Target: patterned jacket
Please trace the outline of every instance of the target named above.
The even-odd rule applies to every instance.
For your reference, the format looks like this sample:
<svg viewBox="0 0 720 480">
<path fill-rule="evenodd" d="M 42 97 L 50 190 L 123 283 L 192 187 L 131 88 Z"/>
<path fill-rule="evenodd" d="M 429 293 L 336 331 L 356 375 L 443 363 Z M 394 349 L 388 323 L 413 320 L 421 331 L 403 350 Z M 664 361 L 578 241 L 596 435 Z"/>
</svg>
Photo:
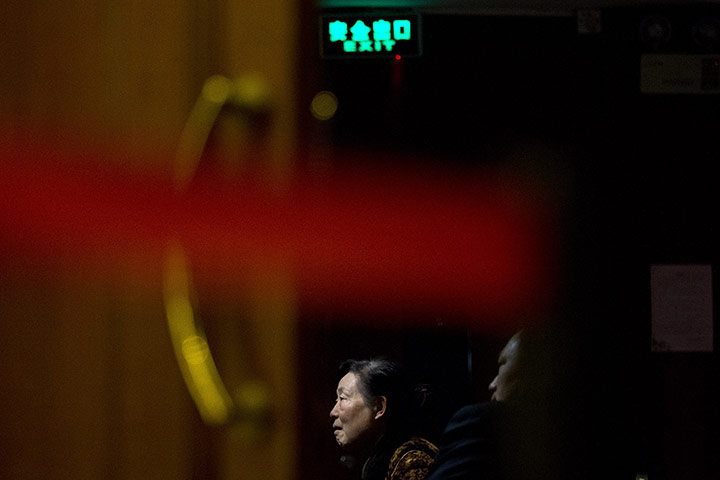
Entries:
<svg viewBox="0 0 720 480">
<path fill-rule="evenodd" d="M 427 475 L 431 465 L 438 451 L 437 447 L 426 439 L 419 437 L 413 437 L 395 450 L 390 460 L 387 476 L 386 475 L 385 480 L 423 480 Z"/>
</svg>

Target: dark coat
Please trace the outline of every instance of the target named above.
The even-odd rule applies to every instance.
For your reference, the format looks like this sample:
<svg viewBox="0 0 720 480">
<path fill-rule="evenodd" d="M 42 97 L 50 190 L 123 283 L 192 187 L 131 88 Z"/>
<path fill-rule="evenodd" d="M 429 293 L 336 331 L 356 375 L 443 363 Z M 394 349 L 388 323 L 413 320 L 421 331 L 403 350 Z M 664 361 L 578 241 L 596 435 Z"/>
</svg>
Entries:
<svg viewBox="0 0 720 480">
<path fill-rule="evenodd" d="M 500 464 L 498 448 L 499 424 L 502 406 L 496 403 L 479 403 L 463 407 L 454 414 L 449 421 L 438 443 L 439 451 L 426 480 L 459 480 L 472 479 L 495 480 L 500 479 Z"/>
</svg>

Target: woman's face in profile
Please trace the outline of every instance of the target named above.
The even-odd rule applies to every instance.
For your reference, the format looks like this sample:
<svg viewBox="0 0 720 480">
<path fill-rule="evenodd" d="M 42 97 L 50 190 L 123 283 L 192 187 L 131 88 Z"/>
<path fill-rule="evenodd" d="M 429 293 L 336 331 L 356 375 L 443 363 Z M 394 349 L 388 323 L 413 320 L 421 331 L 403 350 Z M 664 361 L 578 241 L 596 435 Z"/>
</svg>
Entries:
<svg viewBox="0 0 720 480">
<path fill-rule="evenodd" d="M 344 449 L 350 451 L 356 451 L 374 443 L 376 434 L 375 427 L 375 409 L 368 406 L 358 388 L 356 375 L 350 371 L 338 382 L 336 403 L 329 414 L 333 420 L 332 424 L 336 441 Z"/>
</svg>

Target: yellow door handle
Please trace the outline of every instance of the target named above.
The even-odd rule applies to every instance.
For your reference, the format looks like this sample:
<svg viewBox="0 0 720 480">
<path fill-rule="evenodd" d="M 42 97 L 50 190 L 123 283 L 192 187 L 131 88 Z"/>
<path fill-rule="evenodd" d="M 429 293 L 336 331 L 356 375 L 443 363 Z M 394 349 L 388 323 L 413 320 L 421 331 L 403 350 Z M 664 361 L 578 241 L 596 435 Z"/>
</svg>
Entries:
<svg viewBox="0 0 720 480">
<path fill-rule="evenodd" d="M 163 293 L 167 324 L 175 355 L 185 383 L 204 422 L 210 425 L 222 425 L 236 420 L 263 428 L 270 419 L 270 394 L 264 383 L 248 382 L 241 385 L 230 394 L 219 374 L 200 320 L 196 315 L 195 297 L 189 260 L 180 242 L 174 239 L 168 247 L 166 255 L 163 276 Z M 211 131 L 223 107 L 227 104 L 233 104 L 241 112 L 252 116 L 266 113 L 268 104 L 266 90 L 263 82 L 251 76 L 233 80 L 220 75 L 215 75 L 207 79 L 183 129 L 179 143 L 174 166 L 174 183 L 176 192 L 181 193 L 188 187 L 194 175 Z"/>
</svg>

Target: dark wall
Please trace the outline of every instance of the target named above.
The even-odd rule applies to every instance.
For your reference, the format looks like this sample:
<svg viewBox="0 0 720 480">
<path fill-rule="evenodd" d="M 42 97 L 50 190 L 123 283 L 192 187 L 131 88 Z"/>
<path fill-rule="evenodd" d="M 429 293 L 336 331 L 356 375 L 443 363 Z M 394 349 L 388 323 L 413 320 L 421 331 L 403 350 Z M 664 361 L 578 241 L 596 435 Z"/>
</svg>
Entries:
<svg viewBox="0 0 720 480">
<path fill-rule="evenodd" d="M 645 472 L 653 479 L 715 478 L 720 475 L 718 459 L 720 418 L 715 406 L 720 404 L 718 357 L 716 353 L 650 353 L 650 265 L 654 263 L 706 263 L 715 265 L 718 254 L 717 175 L 713 172 L 719 159 L 720 95 L 641 95 L 639 55 L 652 52 L 719 53 L 717 45 L 701 48 L 690 39 L 691 21 L 709 13 L 720 19 L 720 12 L 707 6 L 603 10 L 602 33 L 579 35 L 575 17 L 538 17 L 424 14 L 424 56 L 401 60 L 317 60 L 316 88 L 334 91 L 341 102 L 337 116 L 327 125 L 329 142 L 340 148 L 433 154 L 448 165 L 502 166 L 511 159 L 500 154 L 522 141 L 559 150 L 566 161 L 532 166 L 529 174 L 566 178 L 559 193 L 563 210 L 563 292 L 556 316 L 558 332 L 563 332 L 567 379 L 561 391 L 569 449 L 565 474 L 590 478 L 630 478 Z M 674 24 L 672 40 L 661 45 L 644 42 L 639 29 L 644 18 L 660 12 Z M 450 361 L 456 387 L 466 385 L 469 399 L 477 399 L 489 378 L 468 377 L 461 363 Z M 461 344 L 437 344 L 437 355 L 453 359 Z M 303 359 L 308 373 L 326 352 L 315 350 Z M 502 344 L 481 334 L 480 351 L 496 350 Z M 328 344 L 347 333 L 326 331 Z M 308 332 L 305 342 L 318 342 L 317 332 Z M 484 377 L 493 366 L 482 368 Z"/>
</svg>

